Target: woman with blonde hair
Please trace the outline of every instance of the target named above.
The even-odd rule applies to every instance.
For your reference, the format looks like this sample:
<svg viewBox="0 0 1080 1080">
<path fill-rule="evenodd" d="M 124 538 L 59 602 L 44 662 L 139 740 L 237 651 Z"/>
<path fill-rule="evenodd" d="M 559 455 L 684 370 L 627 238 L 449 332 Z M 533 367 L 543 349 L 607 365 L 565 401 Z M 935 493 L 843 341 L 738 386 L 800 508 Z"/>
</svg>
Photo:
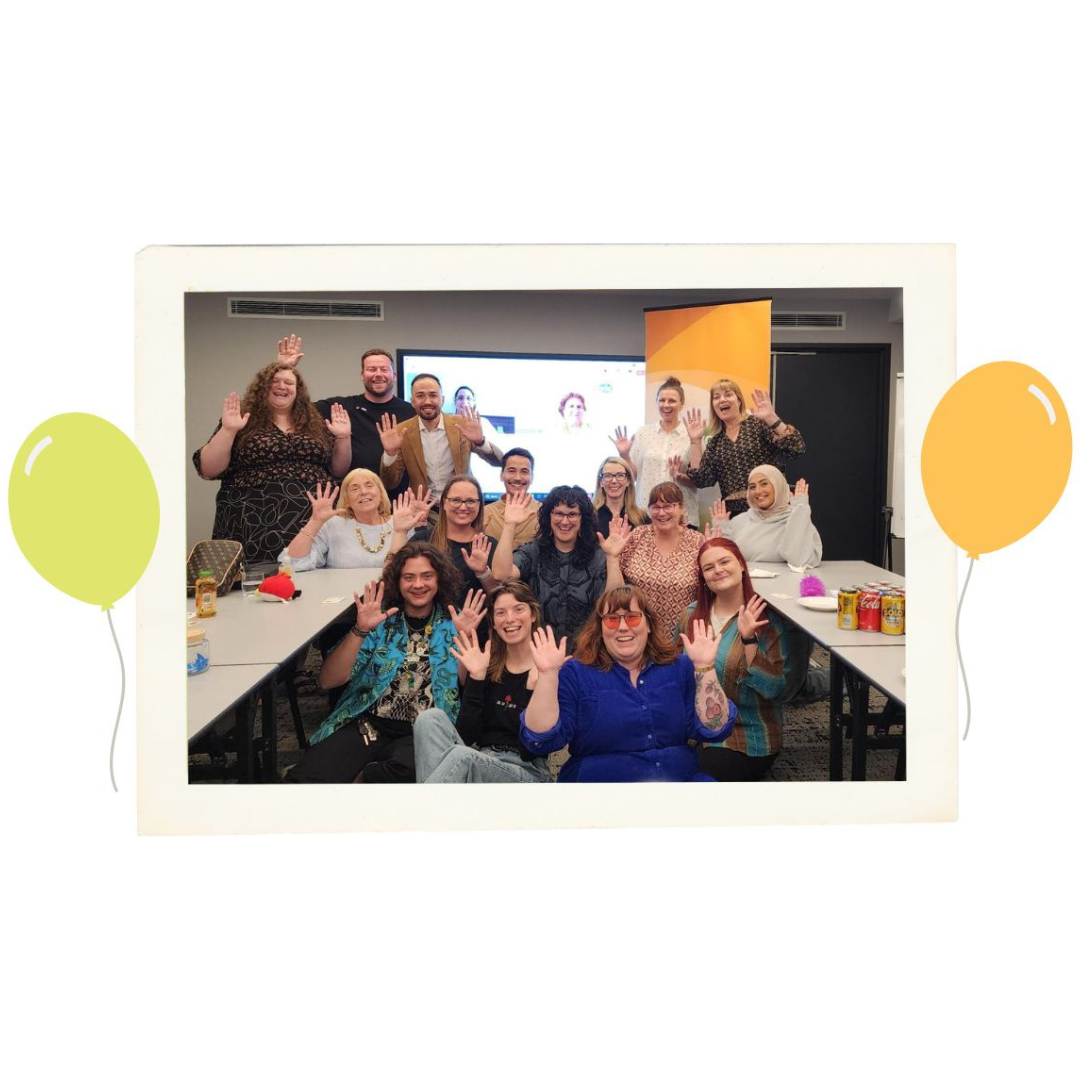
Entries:
<svg viewBox="0 0 1080 1080">
<path fill-rule="evenodd" d="M 710 418 L 707 425 L 697 410 L 691 410 L 687 417 L 687 431 L 690 443 L 690 466 L 686 471 L 687 478 L 699 489 L 717 485 L 731 515 L 739 514 L 747 510 L 747 483 L 751 469 L 763 464 L 777 465 L 783 460 L 795 458 L 805 452 L 806 445 L 802 435 L 778 416 L 767 393 L 760 389 L 753 390 L 753 406 L 748 410 L 740 386 L 729 378 L 714 382 L 710 392 Z"/>
<path fill-rule="evenodd" d="M 312 515 L 285 551 L 297 572 L 322 568 L 345 569 L 383 566 L 394 529 L 389 497 L 379 477 L 370 470 L 359 468 L 347 473 L 339 488 L 318 484 L 314 495 L 306 492 Z"/>
<path fill-rule="evenodd" d="M 598 531 L 606 538 L 609 533 L 610 524 L 613 517 L 624 517 L 631 528 L 649 523 L 650 519 L 644 511 L 637 505 L 634 486 L 627 462 L 623 458 L 612 456 L 604 459 L 598 473 L 593 505 L 597 512 Z"/>
</svg>

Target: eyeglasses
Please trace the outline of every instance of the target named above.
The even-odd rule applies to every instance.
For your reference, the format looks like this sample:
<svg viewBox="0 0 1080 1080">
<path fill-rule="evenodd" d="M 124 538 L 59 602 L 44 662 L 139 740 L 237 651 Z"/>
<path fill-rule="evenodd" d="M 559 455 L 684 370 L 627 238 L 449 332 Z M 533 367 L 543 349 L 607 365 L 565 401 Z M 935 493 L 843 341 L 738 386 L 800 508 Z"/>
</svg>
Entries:
<svg viewBox="0 0 1080 1080">
<path fill-rule="evenodd" d="M 550 514 L 552 519 L 567 521 L 579 520 L 582 517 L 580 511 L 573 511 L 569 512 L 559 511 L 554 511 Z"/>
<path fill-rule="evenodd" d="M 605 627 L 612 630 L 618 629 L 621 621 L 625 621 L 627 627 L 632 629 L 640 625 L 645 616 L 642 612 L 629 612 L 623 613 L 609 614 L 602 616 L 602 622 Z"/>
<path fill-rule="evenodd" d="M 456 508 L 466 507 L 464 508 L 474 509 L 479 506 L 481 500 L 474 498 L 464 498 L 450 497 L 446 499 L 447 505 Z"/>
<path fill-rule="evenodd" d="M 617 473 L 602 473 L 600 479 L 605 482 L 616 480 L 624 480 L 628 479 L 628 474 L 625 472 L 619 472 Z"/>
</svg>

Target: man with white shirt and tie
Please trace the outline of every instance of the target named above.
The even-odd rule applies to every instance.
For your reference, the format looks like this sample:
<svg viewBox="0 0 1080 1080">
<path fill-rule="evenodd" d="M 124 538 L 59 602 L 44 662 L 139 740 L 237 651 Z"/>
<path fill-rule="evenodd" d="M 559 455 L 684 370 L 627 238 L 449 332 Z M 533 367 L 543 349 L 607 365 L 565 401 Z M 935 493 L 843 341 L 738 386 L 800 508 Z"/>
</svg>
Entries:
<svg viewBox="0 0 1080 1080">
<path fill-rule="evenodd" d="M 391 416 L 381 417 L 379 432 L 384 452 L 380 464 L 381 478 L 389 491 L 399 484 L 404 474 L 414 495 L 419 495 L 421 487 L 438 499 L 451 475 L 468 473 L 471 454 L 475 453 L 483 460 L 497 467 L 501 465 L 502 452 L 485 438 L 479 416 L 472 409 L 462 416 L 442 413 L 443 393 L 440 381 L 435 375 L 424 373 L 413 378 L 411 393 L 415 417 L 400 424 Z M 432 511 L 437 514 L 437 502 Z"/>
</svg>

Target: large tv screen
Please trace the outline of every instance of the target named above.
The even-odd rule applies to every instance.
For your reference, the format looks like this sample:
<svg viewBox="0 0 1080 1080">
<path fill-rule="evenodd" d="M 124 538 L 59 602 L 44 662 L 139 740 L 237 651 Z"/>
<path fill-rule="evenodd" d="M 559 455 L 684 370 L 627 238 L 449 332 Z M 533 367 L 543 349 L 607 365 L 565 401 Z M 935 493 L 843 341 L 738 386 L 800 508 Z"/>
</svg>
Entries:
<svg viewBox="0 0 1080 1080">
<path fill-rule="evenodd" d="M 401 395 L 409 400 L 413 378 L 426 372 L 438 377 L 443 386 L 446 412 L 457 412 L 462 405 L 472 403 L 481 413 L 488 438 L 504 452 L 513 447 L 527 448 L 535 457 L 533 492 L 540 497 L 559 484 L 577 484 L 592 494 L 601 461 L 616 451 L 610 438 L 618 426 L 626 427 L 631 435 L 644 423 L 646 374 L 644 356 L 459 352 L 399 349 L 397 355 Z M 488 499 L 503 494 L 498 470 L 475 458 L 472 468 Z"/>
</svg>

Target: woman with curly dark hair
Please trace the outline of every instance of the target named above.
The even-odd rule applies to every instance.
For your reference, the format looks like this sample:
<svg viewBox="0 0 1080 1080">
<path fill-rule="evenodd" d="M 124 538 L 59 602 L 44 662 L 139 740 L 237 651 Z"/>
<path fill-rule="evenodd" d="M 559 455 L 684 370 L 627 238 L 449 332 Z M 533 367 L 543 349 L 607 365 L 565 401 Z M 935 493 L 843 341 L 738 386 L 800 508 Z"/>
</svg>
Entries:
<svg viewBox="0 0 1080 1080">
<path fill-rule="evenodd" d="M 311 401 L 302 376 L 289 364 L 273 363 L 259 371 L 241 398 L 234 391 L 224 401 L 221 419 L 211 439 L 192 456 L 199 475 L 208 480 L 221 480 L 212 536 L 216 539 L 233 539 L 243 543 L 245 563 L 275 561 L 300 530 L 311 511 L 307 492 L 346 474 L 351 462 L 351 423 L 347 413 L 339 404 L 332 407 L 330 420 L 323 421 Z"/>
<path fill-rule="evenodd" d="M 363 596 L 356 595 L 356 621 L 338 647 L 325 660 L 318 679 L 324 690 L 348 684 L 338 706 L 309 738 L 309 748 L 287 778 L 291 782 L 349 783 L 410 783 L 415 781 L 413 725 L 420 712 L 437 707 L 455 722 L 459 711 L 458 667 L 451 653 L 455 634 L 474 632 L 483 609 L 455 611 L 453 600 L 460 588 L 460 575 L 447 555 L 427 543 L 413 541 L 388 559 L 381 581 L 366 584 Z"/>
<path fill-rule="evenodd" d="M 500 581 L 520 579 L 530 586 L 541 604 L 544 620 L 559 638 L 566 637 L 572 650 L 577 633 L 606 587 L 606 557 L 598 542 L 596 513 L 586 492 L 580 487 L 563 485 L 553 489 L 544 500 L 538 512 L 538 533 L 535 539 L 513 550 L 513 530 L 532 513 L 527 493 L 506 496 L 505 527 L 492 559 L 492 574 Z"/>
</svg>

